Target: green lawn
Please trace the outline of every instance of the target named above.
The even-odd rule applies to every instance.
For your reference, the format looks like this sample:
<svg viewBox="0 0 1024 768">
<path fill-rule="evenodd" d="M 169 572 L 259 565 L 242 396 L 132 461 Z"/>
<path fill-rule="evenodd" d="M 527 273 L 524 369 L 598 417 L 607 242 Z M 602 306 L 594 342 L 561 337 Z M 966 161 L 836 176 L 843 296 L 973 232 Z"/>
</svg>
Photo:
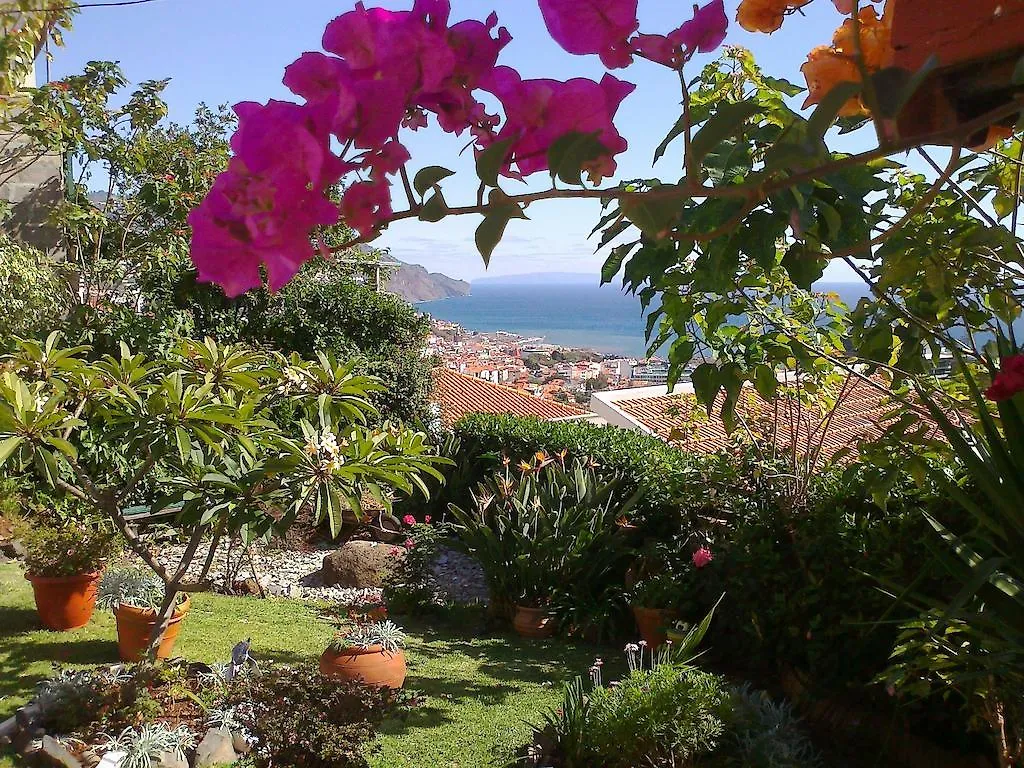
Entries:
<svg viewBox="0 0 1024 768">
<path fill-rule="evenodd" d="M 381 737 L 368 747 L 369 762 L 376 768 L 396 766 L 463 768 L 488 765 L 495 749 L 506 750 L 524 742 L 528 729 L 526 722 L 561 698 L 561 683 L 587 670 L 595 654 L 594 648 L 557 641 L 527 642 L 511 635 L 477 637 L 478 621 L 473 613 L 460 613 L 455 621 L 414 620 L 403 623 L 411 636 L 406 652 L 410 673 L 405 687 L 425 694 L 425 704 L 402 717 L 385 723 Z M 114 622 L 107 612 L 98 612 L 88 627 L 63 635 L 39 629 L 30 588 L 16 565 L 0 565 L 0 721 L 28 699 L 35 683 L 47 677 L 54 662 L 69 664 L 114 663 L 117 659 Z M 326 645 L 333 629 L 317 617 L 314 609 L 300 602 L 198 595 L 183 629 L 177 650 L 187 658 L 206 661 L 226 660 L 234 643 L 251 636 L 255 657 L 288 662 L 315 659 Z M 15 764 L 0 755 L 0 768 L 10 768 Z"/>
</svg>

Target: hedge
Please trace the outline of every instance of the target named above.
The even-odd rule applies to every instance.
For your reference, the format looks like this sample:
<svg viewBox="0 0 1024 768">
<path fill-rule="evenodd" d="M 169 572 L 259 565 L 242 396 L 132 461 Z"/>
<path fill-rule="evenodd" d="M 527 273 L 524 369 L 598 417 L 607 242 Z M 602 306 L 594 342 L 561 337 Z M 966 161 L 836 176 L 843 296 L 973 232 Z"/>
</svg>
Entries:
<svg viewBox="0 0 1024 768">
<path fill-rule="evenodd" d="M 729 471 L 728 457 L 695 455 L 670 446 L 656 437 L 612 426 L 603 426 L 581 421 L 552 422 L 505 415 L 471 414 L 457 422 L 454 429 L 459 444 L 455 458 L 460 468 L 452 474 L 445 495 L 448 500 L 464 499 L 468 491 L 498 466 L 503 454 L 514 462 L 541 450 L 553 453 L 567 451 L 569 457 L 588 457 L 597 462 L 602 470 L 621 474 L 630 493 L 643 485 L 647 492 L 636 511 L 645 522 L 659 529 L 674 521 L 676 527 L 682 515 L 704 507 L 708 497 L 707 488 L 719 473 Z"/>
</svg>

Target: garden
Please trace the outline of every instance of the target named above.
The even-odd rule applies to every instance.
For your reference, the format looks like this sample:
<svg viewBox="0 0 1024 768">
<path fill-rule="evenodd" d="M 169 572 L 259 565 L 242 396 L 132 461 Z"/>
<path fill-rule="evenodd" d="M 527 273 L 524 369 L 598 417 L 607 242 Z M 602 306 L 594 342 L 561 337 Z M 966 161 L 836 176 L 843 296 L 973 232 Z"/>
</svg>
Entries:
<svg viewBox="0 0 1024 768">
<path fill-rule="evenodd" d="M 0 721 L 0 765 L 124 768 L 238 766 L 535 766 L 539 768 L 922 766 L 1024 766 L 1024 355 L 1019 347 L 1024 248 L 1018 225 L 1024 200 L 1024 9 L 983 0 L 957 10 L 969 40 L 919 0 L 835 0 L 836 35 L 808 52 L 803 87 L 763 72 L 748 50 L 725 45 L 732 23 L 721 0 L 683 10 L 674 32 L 641 34 L 637 0 L 538 0 L 548 33 L 565 50 L 632 77 L 649 65 L 678 73 L 681 112 L 654 157 L 680 149 L 680 179 L 612 180 L 627 142 L 613 122 L 634 86 L 607 71 L 602 79 L 526 79 L 499 60 L 513 37 L 493 16 L 452 22 L 447 0 L 418 0 L 402 11 L 357 6 L 327 25 L 322 52 L 304 52 L 283 75 L 298 101 L 200 109 L 188 125 L 168 122 L 163 80 L 130 85 L 116 63 L 92 61 L 83 73 L 33 89 L 19 86 L 43 46 L 59 46 L 77 5 L 42 14 L 21 0 L 0 7 L 8 33 L 0 42 L 4 181 L 54 151 L 69 158 L 66 196 L 47 215 L 66 257 L 51 259 L 7 231 L 0 236 Z M 611 426 L 477 414 L 446 428 L 430 401 L 430 361 L 421 354 L 428 322 L 406 303 L 376 291 L 360 273 L 382 255 L 367 244 L 394 221 L 479 216 L 475 245 L 488 263 L 511 221 L 567 197 L 599 201 L 604 283 L 618 279 L 651 311 L 650 350 L 669 348 L 670 386 L 688 377 L 699 408 L 686 419 L 719 421 L 730 440 L 711 454 L 690 448 L 686 422 L 668 440 Z M 476 199 L 450 205 L 452 169 L 432 164 L 415 170 L 399 135 L 431 125 L 471 142 Z M 870 436 L 841 435 L 843 450 L 824 453 L 834 415 L 847 406 L 851 381 L 882 394 L 886 408 Z M 734 21 L 752 33 L 801 24 L 807 0 L 741 0 Z M 828 265 L 841 263 L 871 291 L 854 308 L 814 286 Z M 97 204 L 91 178 L 107 186 Z"/>
</svg>

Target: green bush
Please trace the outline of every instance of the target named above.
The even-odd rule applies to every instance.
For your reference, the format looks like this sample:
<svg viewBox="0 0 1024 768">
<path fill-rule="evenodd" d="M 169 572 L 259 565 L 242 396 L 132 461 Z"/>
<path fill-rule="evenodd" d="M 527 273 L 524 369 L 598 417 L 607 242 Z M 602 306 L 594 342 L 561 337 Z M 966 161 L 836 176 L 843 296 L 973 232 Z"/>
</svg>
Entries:
<svg viewBox="0 0 1024 768">
<path fill-rule="evenodd" d="M 732 503 L 729 495 L 731 474 L 729 457 L 723 455 L 699 456 L 680 451 L 655 437 L 629 430 L 577 421 L 547 422 L 532 418 L 473 414 L 463 418 L 454 426 L 460 444 L 457 460 L 461 470 L 453 474 L 447 497 L 457 503 L 466 503 L 470 490 L 497 467 L 503 454 L 515 462 L 539 451 L 556 453 L 567 450 L 568 457 L 589 457 L 599 465 L 600 471 L 621 476 L 623 493 L 630 494 L 642 488 L 646 491 L 636 505 L 636 522 L 644 525 L 650 533 L 664 535 L 676 532 L 685 521 L 712 510 L 719 514 Z M 723 490 L 717 497 L 709 492 L 712 486 Z"/>
<path fill-rule="evenodd" d="M 70 305 L 67 285 L 58 272 L 56 267 L 46 261 L 42 253 L 20 243 L 7 235 L 0 233 L 0 305 L 4 309 L 0 314 L 0 351 L 7 345 L 7 339 L 13 336 L 31 336 L 42 333 L 59 321 Z"/>
<path fill-rule="evenodd" d="M 685 765 L 715 750 L 723 736 L 730 709 L 730 698 L 721 677 L 690 667 L 662 663 L 651 670 L 633 671 L 615 687 L 598 687 L 593 691 L 588 720 L 591 750 L 596 760 L 591 764 L 614 768 L 633 768 L 642 764 L 656 767 Z"/>
<path fill-rule="evenodd" d="M 199 338 L 210 336 L 222 343 L 246 343 L 312 359 L 318 351 L 330 353 L 341 359 L 360 359 L 359 372 L 380 377 L 386 388 L 370 398 L 385 418 L 427 422 L 431 362 L 421 354 L 430 322 L 400 297 L 380 292 L 355 280 L 350 267 L 338 262 L 321 259 L 308 263 L 286 287 L 274 294 L 264 290 L 250 291 L 235 299 L 227 299 L 219 287 L 198 282 L 186 253 L 175 253 L 149 268 L 141 281 L 148 314 L 130 323 L 111 315 L 111 329 L 120 334 L 129 333 L 157 343 L 171 330 Z"/>
<path fill-rule="evenodd" d="M 449 507 L 459 545 L 481 563 L 493 602 L 499 606 L 512 604 L 553 608 L 564 627 L 598 639 L 608 635 L 624 613 L 623 592 L 625 573 L 632 558 L 628 534 L 616 522 L 629 516 L 639 494 L 627 495 L 621 478 L 602 480 L 588 464 L 578 458 L 563 466 L 559 460 L 547 457 L 519 468 L 507 467 L 478 488 L 474 506 L 467 511 L 454 504 Z"/>
<path fill-rule="evenodd" d="M 253 764 L 258 768 L 273 766 L 301 766 L 305 768 L 364 768 L 368 765 L 362 753 L 364 743 L 372 738 L 378 725 L 395 702 L 395 694 L 388 689 L 334 681 L 322 676 L 313 666 L 275 668 L 266 673 L 245 678 L 232 690 L 231 701 L 236 707 L 236 715 L 247 732 L 254 736 Z"/>
</svg>

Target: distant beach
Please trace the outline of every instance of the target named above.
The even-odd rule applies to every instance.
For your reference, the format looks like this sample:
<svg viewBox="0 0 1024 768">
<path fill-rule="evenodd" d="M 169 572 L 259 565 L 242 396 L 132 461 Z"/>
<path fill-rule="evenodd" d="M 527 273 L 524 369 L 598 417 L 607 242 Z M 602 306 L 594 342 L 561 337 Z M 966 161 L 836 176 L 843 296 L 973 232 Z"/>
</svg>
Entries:
<svg viewBox="0 0 1024 768">
<path fill-rule="evenodd" d="M 645 334 L 646 320 L 637 297 L 625 294 L 617 285 L 596 286 L 567 283 L 516 285 L 496 283 L 473 283 L 471 295 L 418 303 L 416 307 L 436 318 L 458 323 L 467 329 L 487 332 L 506 331 L 526 337 L 543 337 L 546 342 L 563 346 L 591 349 L 606 354 L 619 354 L 632 357 L 646 357 Z M 836 292 L 852 307 L 865 292 L 859 283 L 822 283 L 815 286 L 818 290 Z"/>
</svg>

